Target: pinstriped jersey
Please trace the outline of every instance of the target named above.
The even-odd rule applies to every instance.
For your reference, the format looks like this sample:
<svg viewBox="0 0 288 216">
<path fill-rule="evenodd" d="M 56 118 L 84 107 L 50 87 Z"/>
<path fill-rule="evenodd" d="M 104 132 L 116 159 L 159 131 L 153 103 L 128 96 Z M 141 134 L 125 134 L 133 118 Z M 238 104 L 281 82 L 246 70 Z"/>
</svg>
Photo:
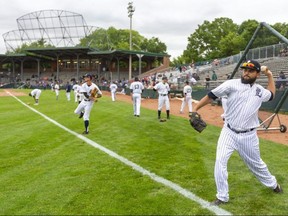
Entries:
<svg viewBox="0 0 288 216">
<path fill-rule="evenodd" d="M 158 83 L 154 86 L 154 89 L 158 91 L 159 94 L 168 94 L 168 93 L 170 90 L 169 84 L 167 83 L 160 82 Z"/>
<path fill-rule="evenodd" d="M 102 93 L 97 85 L 93 83 L 89 86 L 88 87 L 87 83 L 84 83 L 81 88 L 80 92 L 85 93 L 85 92 L 89 95 L 87 96 L 91 96 L 91 92 L 95 87 L 98 91 L 98 94 L 102 94 Z"/>
<path fill-rule="evenodd" d="M 222 97 L 227 96 L 227 107 L 225 111 L 225 121 L 233 128 L 239 130 L 246 130 L 251 128 L 255 128 L 259 126 L 258 111 L 262 103 L 262 102 L 266 102 L 271 99 L 272 93 L 260 85 L 255 83 L 251 86 L 250 84 L 243 84 L 240 79 L 232 79 L 234 80 L 229 80 L 220 85 L 211 91 L 214 95 L 218 97 Z"/>
<path fill-rule="evenodd" d="M 186 97 L 192 97 L 192 90 L 191 86 L 187 85 L 183 88 L 183 92 Z"/>
</svg>

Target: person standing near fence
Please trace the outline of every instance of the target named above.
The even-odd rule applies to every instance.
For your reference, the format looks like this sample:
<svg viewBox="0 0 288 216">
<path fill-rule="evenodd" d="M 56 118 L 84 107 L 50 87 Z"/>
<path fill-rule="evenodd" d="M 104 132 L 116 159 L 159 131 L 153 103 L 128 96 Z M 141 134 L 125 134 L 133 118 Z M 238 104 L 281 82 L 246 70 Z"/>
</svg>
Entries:
<svg viewBox="0 0 288 216">
<path fill-rule="evenodd" d="M 71 86 L 68 80 L 66 86 L 65 92 L 66 90 L 66 97 L 69 102 L 71 98 L 71 95 L 70 95 L 72 87 Z"/>
<path fill-rule="evenodd" d="M 217 75 L 215 71 L 213 71 L 211 79 L 213 80 L 211 81 L 216 81 L 218 79 Z"/>
<path fill-rule="evenodd" d="M 59 83 L 57 80 L 54 86 L 54 90 L 56 95 L 56 100 L 58 100 L 60 88 Z"/>
<path fill-rule="evenodd" d="M 157 83 L 153 88 L 154 91 L 158 91 L 158 96 L 159 94 L 158 101 L 158 119 L 161 119 L 161 111 L 164 104 L 165 104 L 166 109 L 167 119 L 170 119 L 170 103 L 169 99 L 170 89 L 169 84 L 166 82 L 168 81 L 167 77 L 163 77 L 162 80 L 162 82 Z"/>
<path fill-rule="evenodd" d="M 189 112 L 189 116 L 191 115 L 192 111 L 192 88 L 189 84 L 189 81 L 186 81 L 185 84 L 186 84 L 183 89 L 183 97 L 184 95 L 182 102 L 180 110 L 180 114 L 183 114 L 184 109 L 186 105 L 187 102 L 188 106 Z M 190 79 L 191 83 L 195 84 L 196 82 L 197 81 L 193 78 Z"/>
<path fill-rule="evenodd" d="M 134 82 L 130 85 L 131 95 L 133 103 L 133 108 L 134 116 L 139 117 L 140 117 L 141 98 L 141 96 L 142 92 L 144 88 L 142 82 L 140 82 L 138 77 L 135 77 Z"/>
</svg>

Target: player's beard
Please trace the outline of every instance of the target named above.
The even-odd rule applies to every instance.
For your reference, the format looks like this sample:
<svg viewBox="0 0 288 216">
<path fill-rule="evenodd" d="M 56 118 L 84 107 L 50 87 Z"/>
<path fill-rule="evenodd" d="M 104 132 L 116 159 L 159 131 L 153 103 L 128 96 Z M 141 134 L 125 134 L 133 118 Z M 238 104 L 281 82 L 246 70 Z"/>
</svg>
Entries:
<svg viewBox="0 0 288 216">
<path fill-rule="evenodd" d="M 253 84 L 256 80 L 257 77 L 253 78 L 249 77 L 249 79 L 244 79 L 244 75 L 242 75 L 241 78 L 241 82 L 244 84 Z"/>
</svg>

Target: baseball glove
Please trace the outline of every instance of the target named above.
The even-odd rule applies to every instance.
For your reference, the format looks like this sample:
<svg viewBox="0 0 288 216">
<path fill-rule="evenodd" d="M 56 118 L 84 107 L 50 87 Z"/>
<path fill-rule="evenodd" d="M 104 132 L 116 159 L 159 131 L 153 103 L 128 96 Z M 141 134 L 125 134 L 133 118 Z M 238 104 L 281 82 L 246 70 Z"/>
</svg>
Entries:
<svg viewBox="0 0 288 216">
<path fill-rule="evenodd" d="M 202 119 L 200 115 L 196 112 L 192 112 L 190 116 L 190 117 L 189 121 L 191 126 L 197 131 L 200 133 L 205 129 L 207 125 Z"/>
<path fill-rule="evenodd" d="M 98 90 L 99 89 L 95 88 L 91 90 L 91 97 L 94 97 L 94 99 L 97 95 Z"/>
</svg>

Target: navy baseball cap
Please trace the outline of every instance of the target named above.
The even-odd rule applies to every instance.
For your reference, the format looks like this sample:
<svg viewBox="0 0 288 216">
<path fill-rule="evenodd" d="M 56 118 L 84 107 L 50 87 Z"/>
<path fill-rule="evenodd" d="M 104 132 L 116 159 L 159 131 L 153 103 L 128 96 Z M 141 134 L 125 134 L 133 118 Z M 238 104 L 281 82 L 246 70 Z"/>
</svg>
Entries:
<svg viewBox="0 0 288 216">
<path fill-rule="evenodd" d="M 167 77 L 163 76 L 165 77 L 162 77 L 162 80 L 168 80 Z"/>
<path fill-rule="evenodd" d="M 260 64 L 256 61 L 254 60 L 248 60 L 242 64 L 240 68 L 244 69 L 248 69 L 257 70 L 255 71 L 260 72 L 261 68 Z"/>
<path fill-rule="evenodd" d="M 84 77 L 89 77 L 92 81 L 92 75 L 90 74 L 85 74 Z"/>
</svg>

